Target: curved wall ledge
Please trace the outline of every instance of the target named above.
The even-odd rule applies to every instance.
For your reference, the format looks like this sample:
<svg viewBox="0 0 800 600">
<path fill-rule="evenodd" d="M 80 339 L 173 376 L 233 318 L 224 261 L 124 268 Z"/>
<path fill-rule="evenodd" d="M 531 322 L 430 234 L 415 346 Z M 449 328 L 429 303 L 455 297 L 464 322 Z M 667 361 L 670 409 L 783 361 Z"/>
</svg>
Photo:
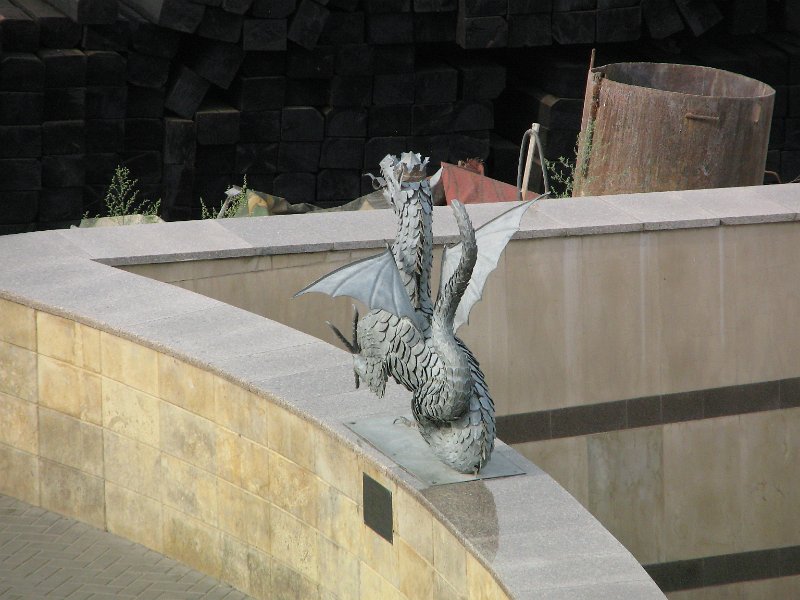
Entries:
<svg viewBox="0 0 800 600">
<path fill-rule="evenodd" d="M 356 417 L 404 414 L 407 400 L 395 387 L 380 401 L 365 391 L 352 391 L 350 355 L 299 331 L 200 295 L 109 266 L 233 257 L 250 257 L 378 246 L 394 235 L 391 214 L 356 214 L 159 224 L 120 228 L 46 232 L 0 237 L 0 413 L 5 424 L 0 430 L 0 491 L 93 524 L 156 549 L 263 599 L 285 590 L 303 598 L 635 598 L 639 600 L 664 597 L 632 555 L 553 479 L 502 442 L 495 450 L 526 471 L 525 475 L 428 488 L 356 437 L 342 422 Z M 592 199 L 543 205 L 519 235 L 525 237 L 641 230 L 645 224 L 637 217 L 623 218 L 608 200 Z M 391 495 L 391 543 L 365 524 L 365 476 Z M 476 217 L 488 218 L 498 207 L 474 207 Z M 437 230 L 439 241 L 453 238 L 447 224 Z"/>
</svg>

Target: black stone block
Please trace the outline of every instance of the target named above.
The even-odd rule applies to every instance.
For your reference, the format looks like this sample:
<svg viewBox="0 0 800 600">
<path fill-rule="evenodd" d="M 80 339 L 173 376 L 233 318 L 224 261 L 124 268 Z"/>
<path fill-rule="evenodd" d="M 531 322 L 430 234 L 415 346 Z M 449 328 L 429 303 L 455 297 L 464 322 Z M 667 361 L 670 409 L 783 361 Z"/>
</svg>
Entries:
<svg viewBox="0 0 800 600">
<path fill-rule="evenodd" d="M 700 36 L 723 19 L 722 15 L 717 6 L 713 0 L 674 0 L 681 15 L 688 25 L 690 29 L 695 36 Z"/>
<path fill-rule="evenodd" d="M 70 154 L 74 155 L 83 154 L 85 150 L 85 133 L 83 121 L 51 121 L 42 123 L 42 153 L 45 155 L 66 155 Z"/>
<path fill-rule="evenodd" d="M 121 162 L 118 153 L 102 153 L 86 154 L 85 163 L 85 178 L 86 184 L 104 184 L 108 185 L 112 179 L 116 168 Z"/>
<path fill-rule="evenodd" d="M 458 72 L 454 68 L 444 64 L 438 63 L 419 67 L 415 73 L 414 94 L 414 103 L 421 104 L 447 103 L 456 101 L 458 92 Z"/>
<path fill-rule="evenodd" d="M 187 0 L 125 0 L 125 3 L 146 17 L 153 23 L 166 28 L 187 33 L 194 33 L 202 20 L 206 6 Z"/>
<path fill-rule="evenodd" d="M 253 0 L 252 6 L 250 11 L 254 16 L 273 19 L 284 19 L 288 17 L 295 11 L 296 5 L 296 0 Z"/>
<path fill-rule="evenodd" d="M 367 171 L 373 171 L 377 169 L 380 162 L 387 154 L 399 155 L 403 152 L 409 151 L 408 142 L 408 138 L 404 136 L 398 137 L 375 137 L 367 140 L 365 144 L 364 159 L 364 169 Z"/>
<path fill-rule="evenodd" d="M 40 125 L 43 119 L 43 93 L 15 92 L 0 92 L 0 125 Z"/>
<path fill-rule="evenodd" d="M 47 0 L 50 4 L 62 12 L 76 22 L 83 25 L 102 24 L 114 23 L 117 13 L 117 0 Z"/>
<path fill-rule="evenodd" d="M 39 195 L 39 191 L 22 191 L 6 192 L 0 191 L 0 224 L 6 225 L 17 223 L 30 223 L 35 221 L 38 209 Z"/>
<path fill-rule="evenodd" d="M 629 7 L 597 11 L 597 31 L 596 38 L 597 42 L 606 43 L 612 43 L 638 40 L 641 36 L 641 6 Z"/>
<path fill-rule="evenodd" d="M 83 154 L 75 155 L 42 156 L 42 186 L 50 188 L 75 187 L 83 186 L 85 179 L 85 158 Z"/>
<path fill-rule="evenodd" d="M 228 174 L 233 172 L 235 168 L 236 150 L 236 145 L 200 146 L 198 145 L 196 149 L 195 167 L 198 174 Z"/>
<path fill-rule="evenodd" d="M 233 184 L 240 185 L 242 181 L 235 181 L 233 176 L 229 174 L 204 174 L 198 171 L 195 176 L 192 198 L 197 204 L 192 206 L 193 214 L 193 218 L 197 219 L 200 215 L 200 211 L 199 200 L 203 200 L 207 206 L 211 206 L 220 207 L 225 198 L 225 191 Z"/>
<path fill-rule="evenodd" d="M 197 112 L 195 116 L 197 143 L 201 145 L 212 145 L 233 144 L 239 141 L 240 129 L 240 111 L 230 106 L 221 103 L 207 102 Z"/>
<path fill-rule="evenodd" d="M 369 106 L 372 102 L 372 78 L 368 76 L 360 77 L 336 76 L 331 80 L 330 99 L 331 106 Z"/>
<path fill-rule="evenodd" d="M 272 193 L 274 183 L 275 175 L 266 173 L 254 173 L 247 177 L 248 188 L 261 192 Z"/>
<path fill-rule="evenodd" d="M 245 19 L 243 29 L 243 46 L 245 51 L 282 51 L 287 49 L 287 21 L 284 19 Z"/>
<path fill-rule="evenodd" d="M 320 160 L 319 164 L 320 168 L 343 169 L 361 169 L 363 163 L 365 142 L 363 138 L 339 138 L 329 137 L 324 140 L 322 144 Z"/>
<path fill-rule="evenodd" d="M 373 106 L 369 108 L 368 134 L 370 137 L 385 136 L 401 136 L 410 135 L 412 131 L 412 107 L 409 105 L 400 105 L 398 106 Z"/>
<path fill-rule="evenodd" d="M 84 212 L 83 205 L 83 187 L 69 187 L 67 188 L 45 188 L 41 190 L 39 201 L 38 215 L 37 219 L 41 222 L 52 222 L 74 220 L 80 220 Z"/>
<path fill-rule="evenodd" d="M 335 69 L 336 74 L 344 76 L 364 76 L 373 74 L 373 52 L 372 47 L 366 44 L 346 44 L 336 48 Z"/>
<path fill-rule="evenodd" d="M 37 125 L 29 125 L 27 126 L 0 126 L 0 158 L 37 158 L 41 156 L 42 150 L 42 134 L 41 127 Z"/>
<path fill-rule="evenodd" d="M 285 199 L 290 203 L 311 203 L 315 201 L 316 197 L 316 175 L 308 173 L 299 172 L 297 173 L 282 173 L 275 177 L 273 185 L 273 194 Z"/>
<path fill-rule="evenodd" d="M 285 106 L 323 106 L 329 104 L 330 90 L 329 82 L 325 80 L 313 79 L 296 79 L 292 80 L 288 80 L 285 101 Z"/>
<path fill-rule="evenodd" d="M 516 185 L 519 149 L 519 145 L 499 136 L 491 136 L 490 141 L 490 162 L 487 166 L 486 173 L 489 177 L 511 184 Z"/>
<path fill-rule="evenodd" d="M 534 13 L 536 14 L 516 15 L 509 19 L 508 47 L 523 47 L 546 46 L 552 44 L 552 36 L 551 15 L 546 13 Z"/>
<path fill-rule="evenodd" d="M 361 12 L 353 12 L 351 13 L 334 11 L 330 13 L 319 39 L 317 43 L 324 44 L 338 45 L 347 44 L 359 44 L 364 42 L 365 38 L 365 15 Z"/>
<path fill-rule="evenodd" d="M 170 59 L 161 57 L 151 56 L 132 51 L 128 53 L 127 62 L 127 83 L 142 87 L 160 89 L 164 87 L 167 82 L 170 70 Z"/>
<path fill-rule="evenodd" d="M 240 68 L 239 75 L 249 77 L 272 76 L 284 76 L 286 71 L 286 52 L 254 51 L 248 51 Z"/>
<path fill-rule="evenodd" d="M 113 119 L 124 118 L 126 109 L 127 88 L 123 87 L 91 86 L 86 88 L 86 109 L 85 113 L 87 119 Z"/>
<path fill-rule="evenodd" d="M 455 133 L 450 135 L 450 144 L 449 161 L 454 163 L 471 158 L 480 158 L 484 160 L 489 157 L 490 149 L 490 139 L 489 132 L 487 131 L 479 135 L 475 135 Z"/>
<path fill-rule="evenodd" d="M 130 40 L 130 31 L 129 24 L 125 21 L 119 20 L 113 24 L 107 25 L 96 25 L 83 27 L 82 36 L 80 43 L 80 47 L 85 51 L 110 51 L 125 52 L 129 46 Z"/>
<path fill-rule="evenodd" d="M 76 120 L 85 118 L 86 93 L 86 89 L 82 87 L 75 88 L 66 88 L 46 89 L 44 95 L 44 120 Z"/>
<path fill-rule="evenodd" d="M 270 111 L 246 112 L 240 113 L 240 142 L 265 142 L 278 141 L 280 138 L 280 119 L 281 111 L 275 110 Z"/>
<path fill-rule="evenodd" d="M 324 134 L 324 119 L 322 114 L 316 109 L 312 107 L 287 107 L 282 110 L 281 123 L 281 141 L 321 141 Z"/>
<path fill-rule="evenodd" d="M 181 220 L 191 218 L 188 209 L 194 200 L 193 193 L 195 174 L 194 166 L 171 164 L 173 165 L 164 165 L 162 172 L 161 203 L 160 212 L 163 218 L 170 220 Z"/>
<path fill-rule="evenodd" d="M 244 15 L 253 4 L 254 0 L 222 0 L 221 7 L 225 11 L 240 15 Z"/>
<path fill-rule="evenodd" d="M 163 160 L 165 164 L 178 164 L 193 163 L 195 158 L 196 138 L 195 122 L 191 120 L 171 117 L 164 118 L 164 131 Z"/>
<path fill-rule="evenodd" d="M 89 86 L 125 86 L 127 77 L 126 74 L 126 62 L 124 57 L 117 52 L 111 51 L 86 51 L 86 84 Z"/>
<path fill-rule="evenodd" d="M 45 88 L 55 88 L 78 87 L 84 86 L 86 82 L 87 63 L 85 54 L 79 50 L 73 49 L 48 49 L 39 51 L 37 55 L 44 66 L 45 72 Z"/>
<path fill-rule="evenodd" d="M 190 69 L 181 66 L 168 87 L 167 95 L 164 102 L 165 107 L 180 116 L 186 118 L 191 118 L 200 106 L 210 86 L 208 81 Z"/>
<path fill-rule="evenodd" d="M 450 136 L 445 134 L 432 135 L 414 136 L 408 138 L 408 148 L 425 156 L 430 157 L 428 172 L 433 173 L 437 169 L 440 162 L 448 160 L 450 153 Z"/>
<path fill-rule="evenodd" d="M 414 0 L 414 12 L 419 13 L 439 13 L 452 12 L 458 9 L 458 0 Z"/>
<path fill-rule="evenodd" d="M 120 16 L 128 26 L 130 38 L 130 45 L 134 50 L 143 54 L 165 58 L 173 58 L 179 50 L 181 34 L 177 31 L 160 26 L 149 21 L 136 12 L 125 5 L 120 6 Z"/>
<path fill-rule="evenodd" d="M 414 105 L 412 117 L 412 131 L 414 135 L 419 135 L 448 133 L 451 131 L 454 115 L 453 104 L 436 104 L 434 105 Z"/>
<path fill-rule="evenodd" d="M 284 106 L 286 91 L 286 77 L 278 76 L 252 77 L 239 76 L 235 79 L 230 89 L 229 99 L 234 107 L 242 111 L 259 111 L 280 108 Z"/>
<path fill-rule="evenodd" d="M 647 26 L 650 36 L 655 39 L 662 39 L 679 32 L 684 29 L 684 23 L 673 1 L 671 0 L 642 0 L 641 5 L 642 15 L 643 19 Z"/>
<path fill-rule="evenodd" d="M 45 72 L 43 64 L 35 54 L 10 52 L 2 52 L 0 56 L 0 90 L 5 90 L 18 92 L 41 91 L 44 87 Z"/>
<path fill-rule="evenodd" d="M 281 141 L 279 145 L 278 158 L 278 170 L 284 172 L 304 172 L 313 173 L 317 171 L 319 163 L 321 146 L 320 142 L 287 142 Z"/>
<path fill-rule="evenodd" d="M 164 98 L 165 94 L 164 90 L 129 85 L 128 87 L 127 96 L 126 117 L 144 117 L 156 118 L 163 116 L 164 106 Z"/>
<path fill-rule="evenodd" d="M 478 17 L 505 16 L 508 12 L 508 0 L 459 0 L 459 15 L 467 18 Z"/>
<path fill-rule="evenodd" d="M 328 4 L 332 7 L 351 12 L 355 10 L 359 5 L 359 0 L 329 0 Z"/>
<path fill-rule="evenodd" d="M 288 53 L 286 69 L 286 73 L 287 77 L 297 79 L 327 79 L 333 76 L 336 56 L 335 49 L 330 46 L 319 46 L 311 50 L 307 50 L 300 48 L 294 48 Z"/>
<path fill-rule="evenodd" d="M 597 0 L 552 0 L 552 8 L 553 12 L 566 12 L 590 10 L 597 8 Z"/>
<path fill-rule="evenodd" d="M 508 11 L 509 15 L 542 13 L 549 14 L 552 10 L 552 0 L 508 0 Z M 638 4 L 639 0 L 633 0 Z"/>
<path fill-rule="evenodd" d="M 18 5 L 39 24 L 39 44 L 45 48 L 73 48 L 77 47 L 81 37 L 82 29 L 81 25 L 77 23 L 49 4 L 41 0 L 25 0 Z"/>
<path fill-rule="evenodd" d="M 122 151 L 125 146 L 125 119 L 111 119 L 109 120 L 89 120 L 85 122 L 86 138 L 86 152 L 95 154 L 98 153 L 113 153 Z"/>
<path fill-rule="evenodd" d="M 164 124 L 162 119 L 142 118 L 131 118 L 125 120 L 125 149 L 128 151 L 151 150 L 161 151 L 164 144 Z"/>
<path fill-rule="evenodd" d="M 390 14 L 371 14 L 367 16 L 367 43 L 381 45 L 404 44 L 413 44 L 414 40 L 414 23 L 412 13 L 394 13 Z"/>
<path fill-rule="evenodd" d="M 258 173 L 274 173 L 277 171 L 278 151 L 278 143 L 241 143 L 236 145 L 235 168 L 235 172 L 248 175 Z"/>
<path fill-rule="evenodd" d="M 508 25 L 505 19 L 499 16 L 467 18 L 459 15 L 456 33 L 456 40 L 460 47 L 467 49 L 488 48 L 498 48 L 507 46 L 508 32 Z"/>
<path fill-rule="evenodd" d="M 289 27 L 287 35 L 288 39 L 309 50 L 315 47 L 324 28 L 330 11 L 313 0 L 301 0 L 300 4 L 296 11 Z"/>
<path fill-rule="evenodd" d="M 368 13 L 395 13 L 410 12 L 412 8 L 412 4 L 411 0 L 371 0 L 363 5 L 365 9 Z"/>
<path fill-rule="evenodd" d="M 0 31 L 2 35 L 2 47 L 7 51 L 35 52 L 39 46 L 39 24 L 24 11 L 13 4 L 8 0 L 0 0 Z"/>
<path fill-rule="evenodd" d="M 785 125 L 786 119 L 772 119 L 771 124 L 768 146 L 769 150 L 776 149 L 782 149 L 785 141 Z"/>
<path fill-rule="evenodd" d="M 347 201 L 355 199 L 360 196 L 360 192 L 361 174 L 359 170 L 343 170 L 323 169 L 317 175 L 317 191 L 316 200 L 323 201 L 343 200 Z"/>
<path fill-rule="evenodd" d="M 562 45 L 591 43 L 595 41 L 596 17 L 596 11 L 575 11 L 569 12 L 553 13 L 552 22 L 552 33 L 554 41 Z"/>
<path fill-rule="evenodd" d="M 160 183 L 161 179 L 162 159 L 162 152 L 150 151 L 142 152 L 126 152 L 122 154 L 122 164 L 129 169 L 133 178 L 138 179 L 140 184 Z"/>
<path fill-rule="evenodd" d="M 0 190 L 37 190 L 41 188 L 42 168 L 40 160 L 31 158 L 19 158 L 15 159 L 4 159 L 0 160 L 0 171 L 3 175 L 0 179 Z"/>
<path fill-rule="evenodd" d="M 360 108 L 333 108 L 329 107 L 323 110 L 325 117 L 325 130 L 326 136 L 333 137 L 365 137 L 367 134 L 367 113 L 366 109 Z"/>
<path fill-rule="evenodd" d="M 194 58 L 194 71 L 201 77 L 223 89 L 227 89 L 233 80 L 244 58 L 244 51 L 240 45 L 209 41 L 197 48 Z"/>
<path fill-rule="evenodd" d="M 195 33 L 200 36 L 221 41 L 234 43 L 238 42 L 242 34 L 242 28 L 243 18 L 240 14 L 236 14 L 226 11 L 221 8 L 209 7 L 206 10 L 202 20 Z"/>
<path fill-rule="evenodd" d="M 456 41 L 456 13 L 423 13 L 414 15 L 414 39 L 416 44 L 425 43 L 452 43 Z"/>
<path fill-rule="evenodd" d="M 460 101 L 454 105 L 453 112 L 453 118 L 451 124 L 452 130 L 456 132 L 482 130 L 489 130 L 494 128 L 494 114 L 492 102 L 486 101 L 482 102 L 470 101 Z"/>
<path fill-rule="evenodd" d="M 416 50 L 414 44 L 405 44 L 401 45 L 381 45 L 374 48 L 374 72 L 377 74 L 391 74 L 410 73 L 414 71 L 416 62 L 415 63 Z"/>
<path fill-rule="evenodd" d="M 400 73 L 395 75 L 389 74 L 376 74 L 373 80 L 373 90 L 372 103 L 376 105 L 393 105 L 414 104 L 415 77 L 413 73 Z"/>
<path fill-rule="evenodd" d="M 459 71 L 459 98 L 466 100 L 486 100 L 498 98 L 506 87 L 506 70 L 504 66 L 495 62 L 477 57 L 465 57 L 452 60 L 451 64 Z"/>
</svg>

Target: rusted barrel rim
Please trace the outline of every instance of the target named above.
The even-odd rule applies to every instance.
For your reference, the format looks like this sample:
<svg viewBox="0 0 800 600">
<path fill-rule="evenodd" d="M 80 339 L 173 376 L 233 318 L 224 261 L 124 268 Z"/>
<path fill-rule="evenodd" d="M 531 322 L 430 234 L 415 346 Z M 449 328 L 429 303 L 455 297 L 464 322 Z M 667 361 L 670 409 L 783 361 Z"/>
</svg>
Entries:
<svg viewBox="0 0 800 600">
<path fill-rule="evenodd" d="M 746 76 L 711 67 L 666 63 L 631 62 L 629 63 L 615 63 L 593 68 L 592 73 L 601 75 L 608 81 L 619 85 L 649 89 L 663 93 L 706 98 L 744 99 L 766 98 L 775 94 L 775 90 L 770 86 L 762 82 Z"/>
</svg>

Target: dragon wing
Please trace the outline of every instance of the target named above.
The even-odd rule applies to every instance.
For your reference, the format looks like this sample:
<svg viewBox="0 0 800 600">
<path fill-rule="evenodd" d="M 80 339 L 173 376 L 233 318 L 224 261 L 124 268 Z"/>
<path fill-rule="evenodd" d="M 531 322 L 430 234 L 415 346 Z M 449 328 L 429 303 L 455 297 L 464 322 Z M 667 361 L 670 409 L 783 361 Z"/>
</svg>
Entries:
<svg viewBox="0 0 800 600">
<path fill-rule="evenodd" d="M 361 301 L 371 309 L 380 309 L 385 310 L 399 317 L 408 317 L 418 328 L 422 328 L 418 315 L 412 306 L 391 251 L 388 249 L 380 254 L 353 262 L 329 273 L 295 294 L 294 298 L 309 292 L 325 293 L 333 297 L 348 296 Z"/>
<path fill-rule="evenodd" d="M 518 230 L 523 215 L 534 201 L 531 200 L 514 207 L 491 220 L 475 231 L 478 253 L 478 257 L 470 281 L 457 309 L 454 321 L 454 330 L 457 331 L 460 326 L 468 322 L 470 310 L 481 299 L 484 286 L 488 277 L 497 266 L 500 256 L 513 235 Z M 455 271 L 461 257 L 462 249 L 462 244 L 460 243 L 452 247 L 445 247 L 442 260 L 442 271 L 440 281 L 440 293 L 443 282 L 447 282 Z"/>
</svg>

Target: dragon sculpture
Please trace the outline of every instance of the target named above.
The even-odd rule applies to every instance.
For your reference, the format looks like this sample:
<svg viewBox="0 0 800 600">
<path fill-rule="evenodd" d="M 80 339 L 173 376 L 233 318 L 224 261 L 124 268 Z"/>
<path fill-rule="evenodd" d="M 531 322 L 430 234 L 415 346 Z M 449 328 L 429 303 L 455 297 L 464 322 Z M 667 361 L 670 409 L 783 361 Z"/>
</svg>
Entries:
<svg viewBox="0 0 800 600">
<path fill-rule="evenodd" d="M 477 359 L 454 333 L 467 321 L 471 308 L 480 298 L 485 282 L 532 201 L 517 205 L 475 231 L 463 205 L 456 200 L 451 203 L 462 241 L 444 250 L 438 297 L 432 302 L 430 285 L 433 247 L 431 189 L 440 176 L 441 170 L 429 180 L 426 175 L 427 158 L 423 161 L 419 154 L 405 153 L 399 158 L 388 154 L 380 163 L 382 177 L 373 177 L 374 186 L 382 189 L 399 219 L 395 241 L 383 253 L 349 264 L 323 277 L 297 293 L 319 292 L 334 296 L 346 295 L 364 302 L 371 310 L 361 319 L 354 306 L 353 338 L 350 342 L 336 327 L 328 323 L 339 338 L 353 354 L 356 388 L 362 380 L 379 397 L 383 397 L 389 375 L 412 393 L 412 413 L 420 434 L 441 461 L 461 473 L 478 473 L 490 459 L 496 434 L 493 403 Z"/>
</svg>

